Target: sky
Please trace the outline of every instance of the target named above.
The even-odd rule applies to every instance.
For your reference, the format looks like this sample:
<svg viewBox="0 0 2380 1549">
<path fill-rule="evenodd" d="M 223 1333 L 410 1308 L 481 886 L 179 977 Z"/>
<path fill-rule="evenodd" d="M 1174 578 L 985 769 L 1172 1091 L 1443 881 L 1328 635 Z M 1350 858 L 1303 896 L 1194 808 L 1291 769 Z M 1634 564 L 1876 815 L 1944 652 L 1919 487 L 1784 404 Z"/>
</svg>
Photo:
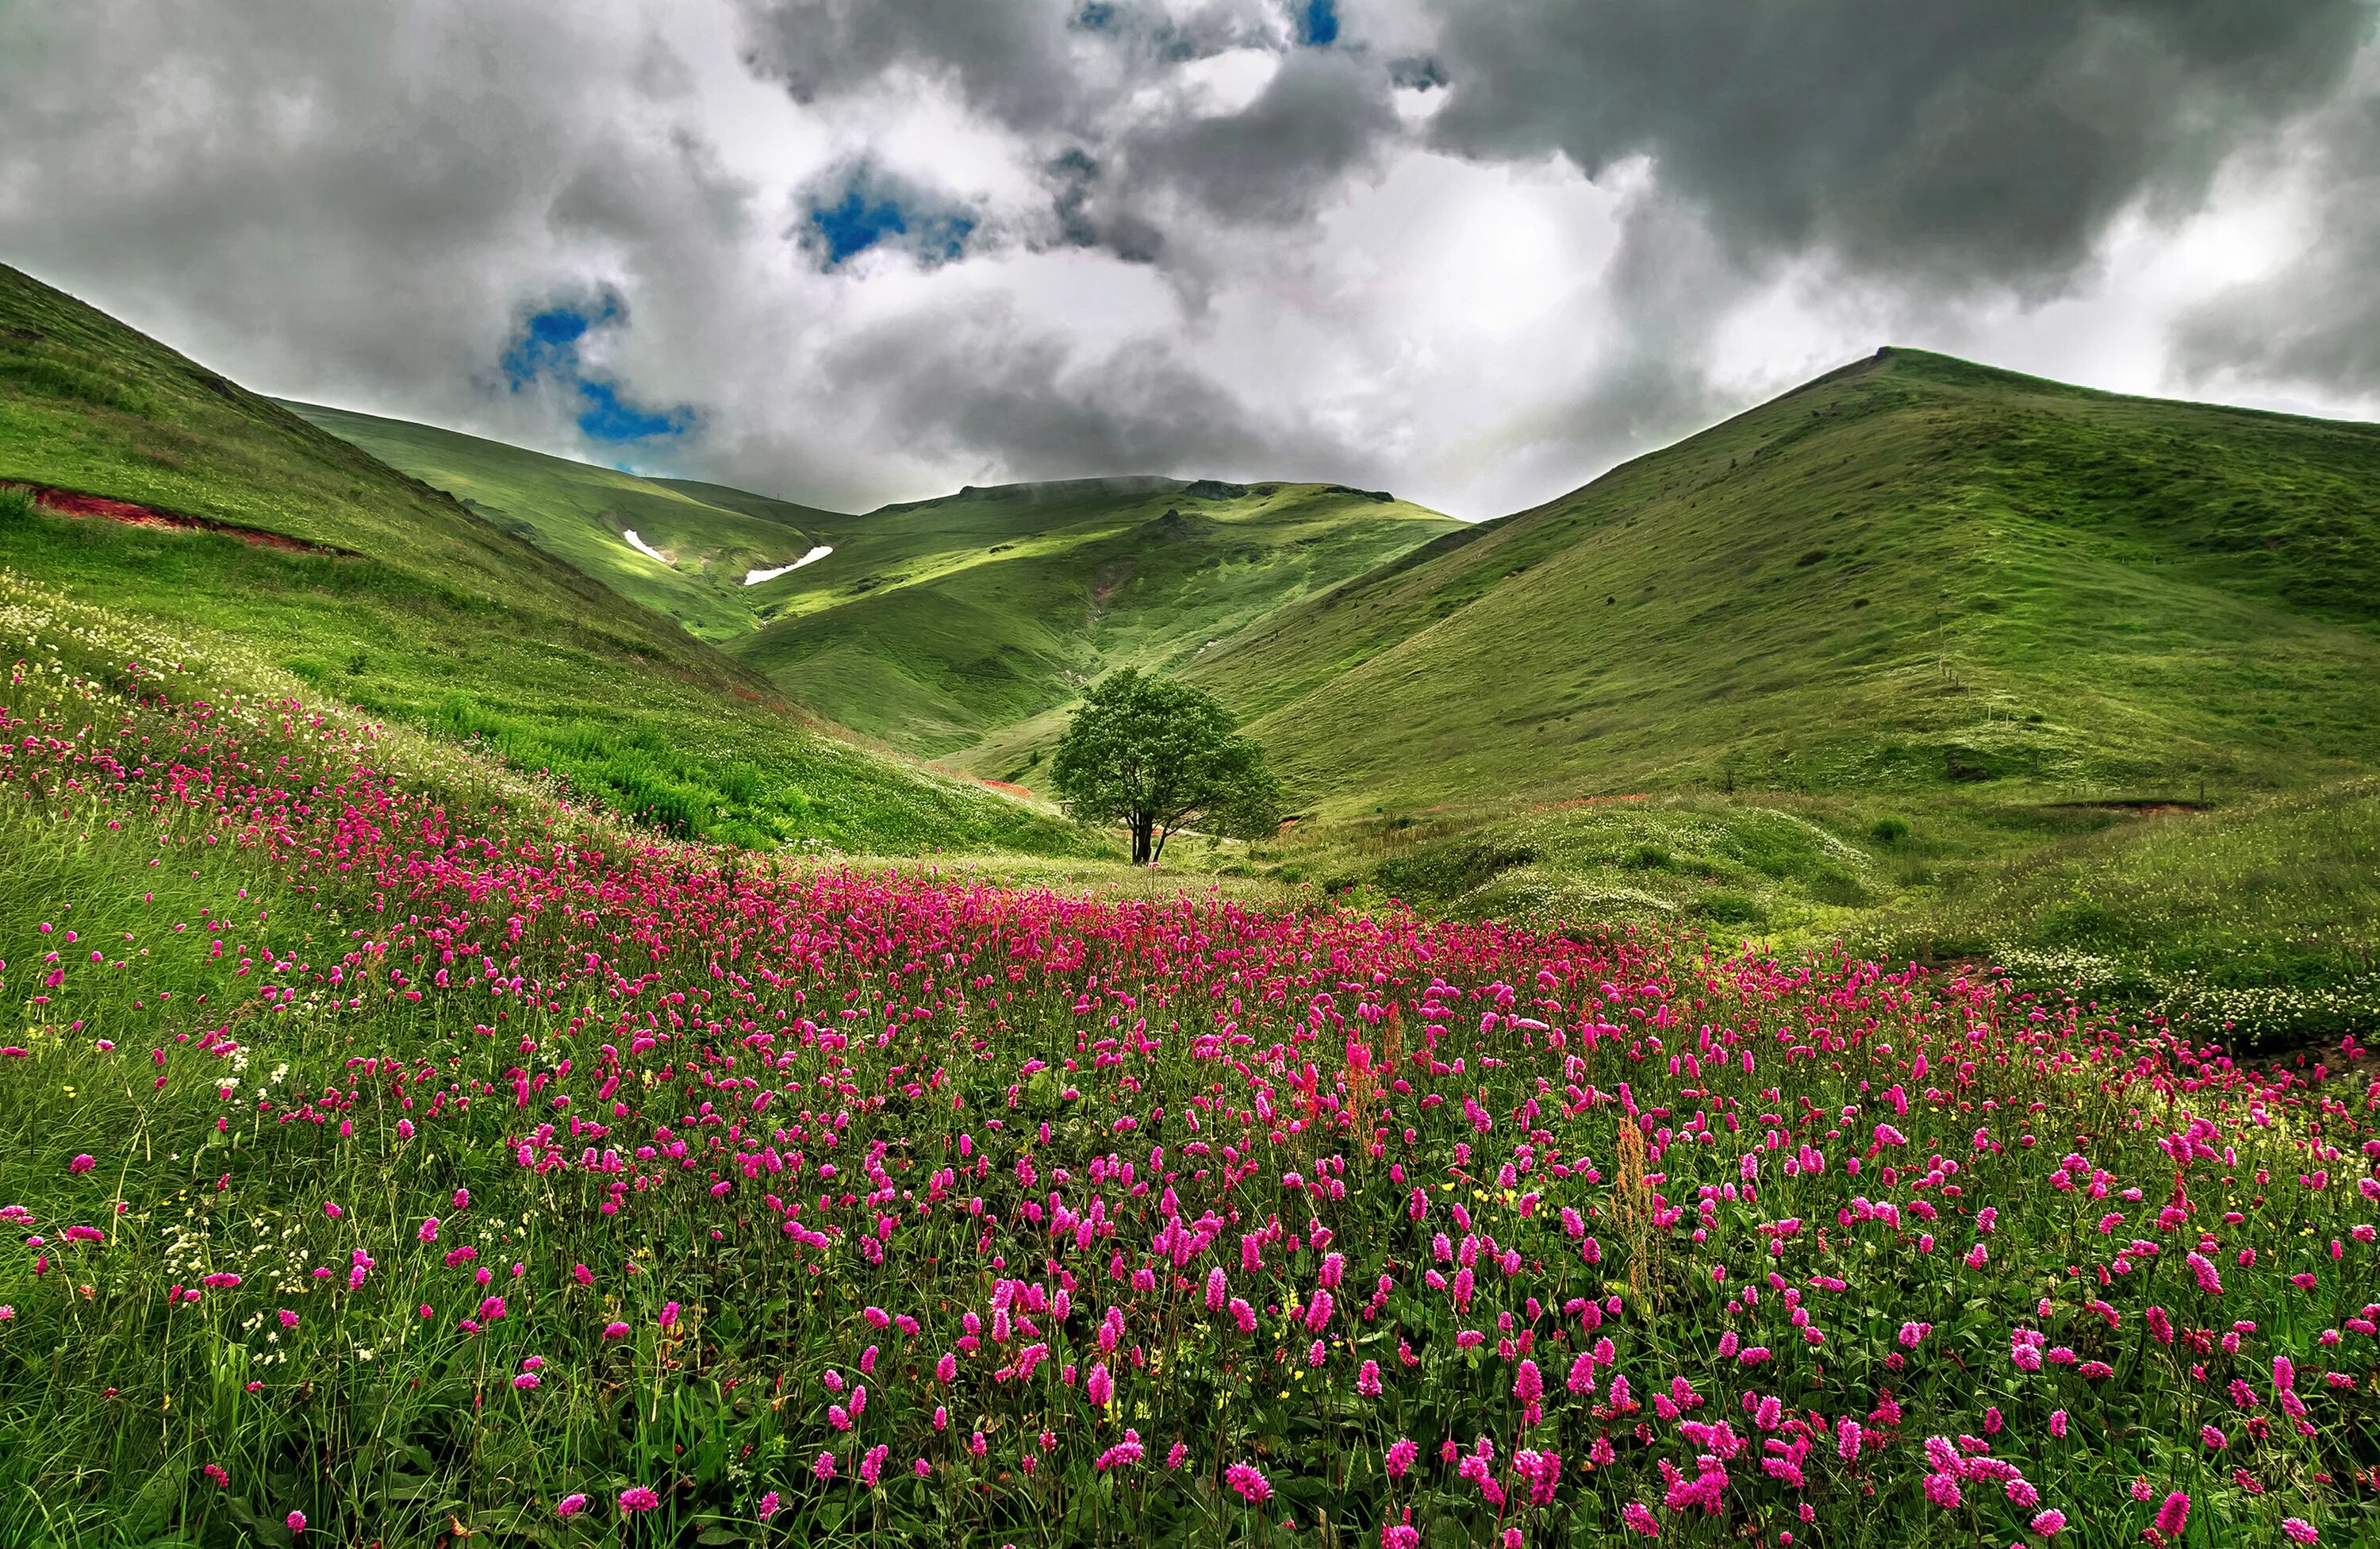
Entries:
<svg viewBox="0 0 2380 1549">
<path fill-rule="evenodd" d="M 1886 344 L 1927 348 L 2094 386 L 2380 420 L 2380 14 L 2374 0 L 80 0 L 0 9 L 0 256 L 263 392 L 436 423 L 640 470 L 708 478 L 844 510 L 1012 481 L 1130 473 L 1344 482 L 1481 519 L 1548 501 L 1613 466 Z"/>
</svg>

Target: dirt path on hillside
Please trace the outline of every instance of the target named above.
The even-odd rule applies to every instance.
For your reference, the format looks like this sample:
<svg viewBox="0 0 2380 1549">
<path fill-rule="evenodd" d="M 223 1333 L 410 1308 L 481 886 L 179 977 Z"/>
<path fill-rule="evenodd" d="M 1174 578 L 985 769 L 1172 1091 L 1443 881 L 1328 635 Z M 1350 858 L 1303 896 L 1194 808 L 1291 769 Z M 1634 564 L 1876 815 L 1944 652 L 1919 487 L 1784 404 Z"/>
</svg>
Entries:
<svg viewBox="0 0 2380 1549">
<path fill-rule="evenodd" d="M 40 484 L 8 483 L 0 487 L 24 492 L 39 507 L 57 515 L 112 520 L 133 526 L 208 532 L 236 537 L 255 544 L 295 552 L 351 555 L 355 552 L 210 518 L 166 511 L 129 502 Z"/>
</svg>

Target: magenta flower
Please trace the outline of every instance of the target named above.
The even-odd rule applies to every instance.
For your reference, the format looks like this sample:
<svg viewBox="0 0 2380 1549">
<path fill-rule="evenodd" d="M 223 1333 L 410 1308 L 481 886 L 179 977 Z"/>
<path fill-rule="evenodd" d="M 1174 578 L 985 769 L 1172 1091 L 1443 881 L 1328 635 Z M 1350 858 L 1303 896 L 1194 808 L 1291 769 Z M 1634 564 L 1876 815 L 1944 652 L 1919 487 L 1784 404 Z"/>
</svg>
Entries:
<svg viewBox="0 0 2380 1549">
<path fill-rule="evenodd" d="M 758 1506 L 757 1514 L 758 1519 L 765 1524 L 781 1507 L 781 1499 L 778 1492 L 771 1490 L 763 1494 Z"/>
<path fill-rule="evenodd" d="M 556 1516 L 565 1519 L 574 1518 L 585 1511 L 589 1499 L 585 1494 L 574 1493 L 564 1497 L 556 1504 Z"/>
<path fill-rule="evenodd" d="M 2032 1519 L 2029 1526 L 2033 1532 L 2046 1538 L 2055 1536 L 2067 1527 L 2067 1519 L 2062 1512 L 2055 1508 L 2048 1508 L 2040 1512 Z"/>
<path fill-rule="evenodd" d="M 606 1339 L 616 1339 L 625 1336 L 630 1331 L 629 1325 L 624 1322 L 615 1321 L 607 1324 L 602 1331 L 602 1336 Z"/>
<path fill-rule="evenodd" d="M 1624 1505 L 1621 1515 L 1624 1527 L 1649 1538 L 1658 1538 L 1660 1531 L 1659 1525 L 1649 1509 L 1640 1502 L 1632 1500 Z"/>
<path fill-rule="evenodd" d="M 1092 1405 L 1104 1408 L 1111 1401 L 1113 1395 L 1113 1383 L 1108 1369 L 1103 1362 L 1093 1366 L 1085 1384 L 1086 1395 Z"/>
<path fill-rule="evenodd" d="M 660 1504 L 660 1498 L 654 1490 L 645 1486 L 635 1486 L 622 1492 L 618 1497 L 618 1508 L 625 1513 L 640 1513 L 653 1511 Z"/>
<path fill-rule="evenodd" d="M 831 1482 L 836 1475 L 836 1460 L 832 1452 L 822 1450 L 813 1464 L 812 1470 L 814 1477 L 822 1482 Z"/>
<path fill-rule="evenodd" d="M 1224 1482 L 1251 1505 L 1260 1505 L 1269 1499 L 1272 1494 L 1271 1487 L 1261 1472 L 1253 1466 L 1243 1463 L 1234 1463 L 1226 1470 Z"/>
<path fill-rule="evenodd" d="M 1136 1465 L 1142 1460 L 1144 1450 L 1136 1432 L 1127 1429 L 1123 1441 L 1110 1447 L 1100 1454 L 1094 1463 L 1095 1472 L 1104 1472 L 1113 1469 Z"/>
<path fill-rule="evenodd" d="M 2155 1524 L 2160 1533 L 2169 1539 L 2180 1537 L 2186 1526 L 2192 1505 L 2191 1498 L 2186 1493 L 2175 1491 L 2166 1496 L 2157 1512 Z"/>
<path fill-rule="evenodd" d="M 76 1155 L 69 1163 L 69 1174 L 78 1175 L 91 1171 L 95 1165 L 95 1159 L 88 1153 Z"/>
<path fill-rule="evenodd" d="M 1419 1452 L 1418 1445 L 1408 1438 L 1399 1437 L 1386 1451 L 1384 1460 L 1387 1472 L 1391 1479 L 1402 1479 L 1417 1458 Z"/>
<path fill-rule="evenodd" d="M 2301 1519 L 2292 1517 L 2284 1519 L 2281 1525 L 2284 1534 L 2296 1543 L 2309 1545 L 2318 1543 L 2320 1534 L 2312 1524 Z"/>
</svg>

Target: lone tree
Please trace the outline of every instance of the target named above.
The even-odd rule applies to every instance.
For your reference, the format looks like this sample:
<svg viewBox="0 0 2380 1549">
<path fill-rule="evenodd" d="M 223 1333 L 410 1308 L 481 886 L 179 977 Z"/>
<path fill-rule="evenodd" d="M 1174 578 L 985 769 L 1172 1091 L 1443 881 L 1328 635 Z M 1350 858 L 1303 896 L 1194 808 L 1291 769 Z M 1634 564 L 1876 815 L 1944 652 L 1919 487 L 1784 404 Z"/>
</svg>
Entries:
<svg viewBox="0 0 2380 1549">
<path fill-rule="evenodd" d="M 1236 733 L 1232 717 L 1212 697 L 1198 689 L 1126 669 L 1111 676 L 1092 692 L 1072 721 L 1051 762 L 1052 784 L 1073 817 L 1087 823 L 1123 823 L 1132 831 L 1134 864 L 1153 864 L 1172 833 L 1195 823 L 1208 831 L 1252 838 L 1272 831 L 1278 824 L 1281 793 L 1257 743 Z"/>
</svg>

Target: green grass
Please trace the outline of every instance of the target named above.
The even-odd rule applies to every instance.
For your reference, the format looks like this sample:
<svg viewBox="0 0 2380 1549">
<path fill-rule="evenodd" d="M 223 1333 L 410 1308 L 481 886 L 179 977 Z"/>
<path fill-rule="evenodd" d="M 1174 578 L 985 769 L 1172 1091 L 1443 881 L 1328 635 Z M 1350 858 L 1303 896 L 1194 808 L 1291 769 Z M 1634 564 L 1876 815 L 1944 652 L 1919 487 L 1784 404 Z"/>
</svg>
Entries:
<svg viewBox="0 0 2380 1549">
<path fill-rule="evenodd" d="M 1962 875 L 1881 934 L 1901 951 L 1934 958 L 1972 957 L 2002 964 L 2034 984 L 2076 986 L 2087 997 L 2187 1016 L 2203 1037 L 2219 1029 L 2235 1046 L 2328 1041 L 2380 1025 L 2380 782 L 2367 778 L 2324 789 L 2266 799 L 2218 814 L 2178 811 L 2133 819 L 2035 850 L 2004 866 Z"/>
<path fill-rule="evenodd" d="M 0 581 L 0 639 L 25 662 L 0 682 L 0 947 L 14 1018 L 0 1049 L 0 1196 L 15 1242 L 0 1254 L 0 1543 L 51 1549 L 516 1545 L 1267 1545 L 1371 1543 L 1408 1511 L 1425 1543 L 1633 1543 L 1620 1522 L 1712 1443 L 1682 1415 L 1815 1440 L 1787 1473 L 1736 1469 L 1720 1515 L 1662 1506 L 1661 1543 L 1716 1549 L 1762 1535 L 1845 1546 L 2020 1543 L 2036 1504 L 2071 1515 L 2079 1543 L 2134 1542 L 2167 1491 L 2193 1498 L 2182 1549 L 2287 1546 L 2286 1516 L 2341 1545 L 2372 1543 L 2380 1365 L 2362 1313 L 2375 1284 L 2361 1078 L 2290 1065 L 2240 1070 L 2102 1014 L 1964 975 L 1898 976 L 1835 952 L 1722 957 L 1692 932 L 1532 933 L 1009 892 L 651 841 L 453 744 L 288 703 L 253 661 L 192 659 L 149 627 Z M 1831 850 L 1799 825 L 1643 803 L 1671 817 L 1670 857 L 1797 877 Z M 1926 1437 L 1981 1436 L 2027 1491 L 1972 1474 L 1957 1513 L 1925 1504 Z M 1496 1498 L 1432 1454 L 1500 1436 Z M 1560 1450 L 1552 1500 L 1518 1488 L 1519 1445 Z M 1260 1514 L 1222 1483 L 1234 1464 L 1260 1468 L 1272 1494 Z M 1385 1466 L 1397 1437 L 1424 1449 L 1410 1473 Z"/>
<path fill-rule="evenodd" d="M 1994 801 L 1983 793 L 1656 793 L 1645 797 L 1309 821 L 1253 851 L 1184 852 L 1184 866 L 1318 890 L 1354 909 L 1403 902 L 1434 915 L 1514 919 L 1549 926 L 1577 920 L 1703 929 L 1715 938 L 1794 952 L 1842 942 L 1892 962 L 1990 963 L 2026 985 L 2181 1019 L 2194 1036 L 2265 1050 L 2325 1043 L 2380 1025 L 2380 785 L 2368 778 L 2207 810 Z"/>
<path fill-rule="evenodd" d="M 758 846 L 805 845 L 901 854 L 935 847 L 1080 852 L 1099 843 L 1034 807 L 838 743 L 762 679 L 663 617 L 354 446 L 17 271 L 0 268 L 0 480 L 99 494 L 317 546 L 276 548 L 229 535 L 50 515 L 16 499 L 0 511 L 0 564 L 32 581 L 166 624 L 200 650 L 261 659 L 324 695 L 414 727 L 485 741 L 525 769 L 552 769 L 594 799 L 669 828 Z"/>
<path fill-rule="evenodd" d="M 452 495 L 479 516 L 595 578 L 621 595 L 677 620 L 698 637 L 716 642 L 747 632 L 759 623 L 754 589 L 742 584 L 747 572 L 792 563 L 820 542 L 809 524 L 828 515 L 787 503 L 757 500 L 742 510 L 705 501 L 682 486 L 429 426 L 290 401 L 283 407 L 386 463 Z M 629 530 L 674 563 L 663 563 L 637 551 L 624 537 Z"/>
<path fill-rule="evenodd" d="M 2041 795 L 2135 796 L 2300 787 L 2369 768 L 2380 687 L 2380 429 L 2088 392 L 1899 349 L 1849 367 L 1532 511 L 1452 535 L 1246 631 L 1188 670 L 1252 719 L 1302 799 L 1327 812 L 1395 811 L 1510 792 L 1535 799 L 1666 788 L 1912 791 L 1985 784 Z"/>
<path fill-rule="evenodd" d="M 1106 671 L 1127 665 L 1173 672 L 1277 610 L 1402 554 L 1456 524 L 1416 506 L 1316 484 L 1222 485 L 1135 479 L 1003 487 L 817 524 L 834 554 L 758 589 L 778 620 L 729 648 L 789 694 L 839 722 L 917 752 L 951 756 L 983 774 L 1028 782 L 1061 713 Z"/>
<path fill-rule="evenodd" d="M 438 429 L 298 403 L 285 407 L 464 502 L 474 511 L 737 655 L 794 700 L 844 726 L 913 753 L 953 756 L 978 773 L 1026 780 L 1083 687 L 1116 666 L 1175 670 L 1278 610 L 1390 560 L 1460 524 L 1415 506 L 1340 487 L 1304 483 L 1237 485 L 1140 476 L 965 489 L 954 495 L 844 516 L 716 484 L 635 476 Z M 791 563 L 817 544 L 833 552 L 788 574 L 747 588 L 745 574 Z M 631 529 L 674 564 L 638 554 L 622 536 Z"/>
</svg>

